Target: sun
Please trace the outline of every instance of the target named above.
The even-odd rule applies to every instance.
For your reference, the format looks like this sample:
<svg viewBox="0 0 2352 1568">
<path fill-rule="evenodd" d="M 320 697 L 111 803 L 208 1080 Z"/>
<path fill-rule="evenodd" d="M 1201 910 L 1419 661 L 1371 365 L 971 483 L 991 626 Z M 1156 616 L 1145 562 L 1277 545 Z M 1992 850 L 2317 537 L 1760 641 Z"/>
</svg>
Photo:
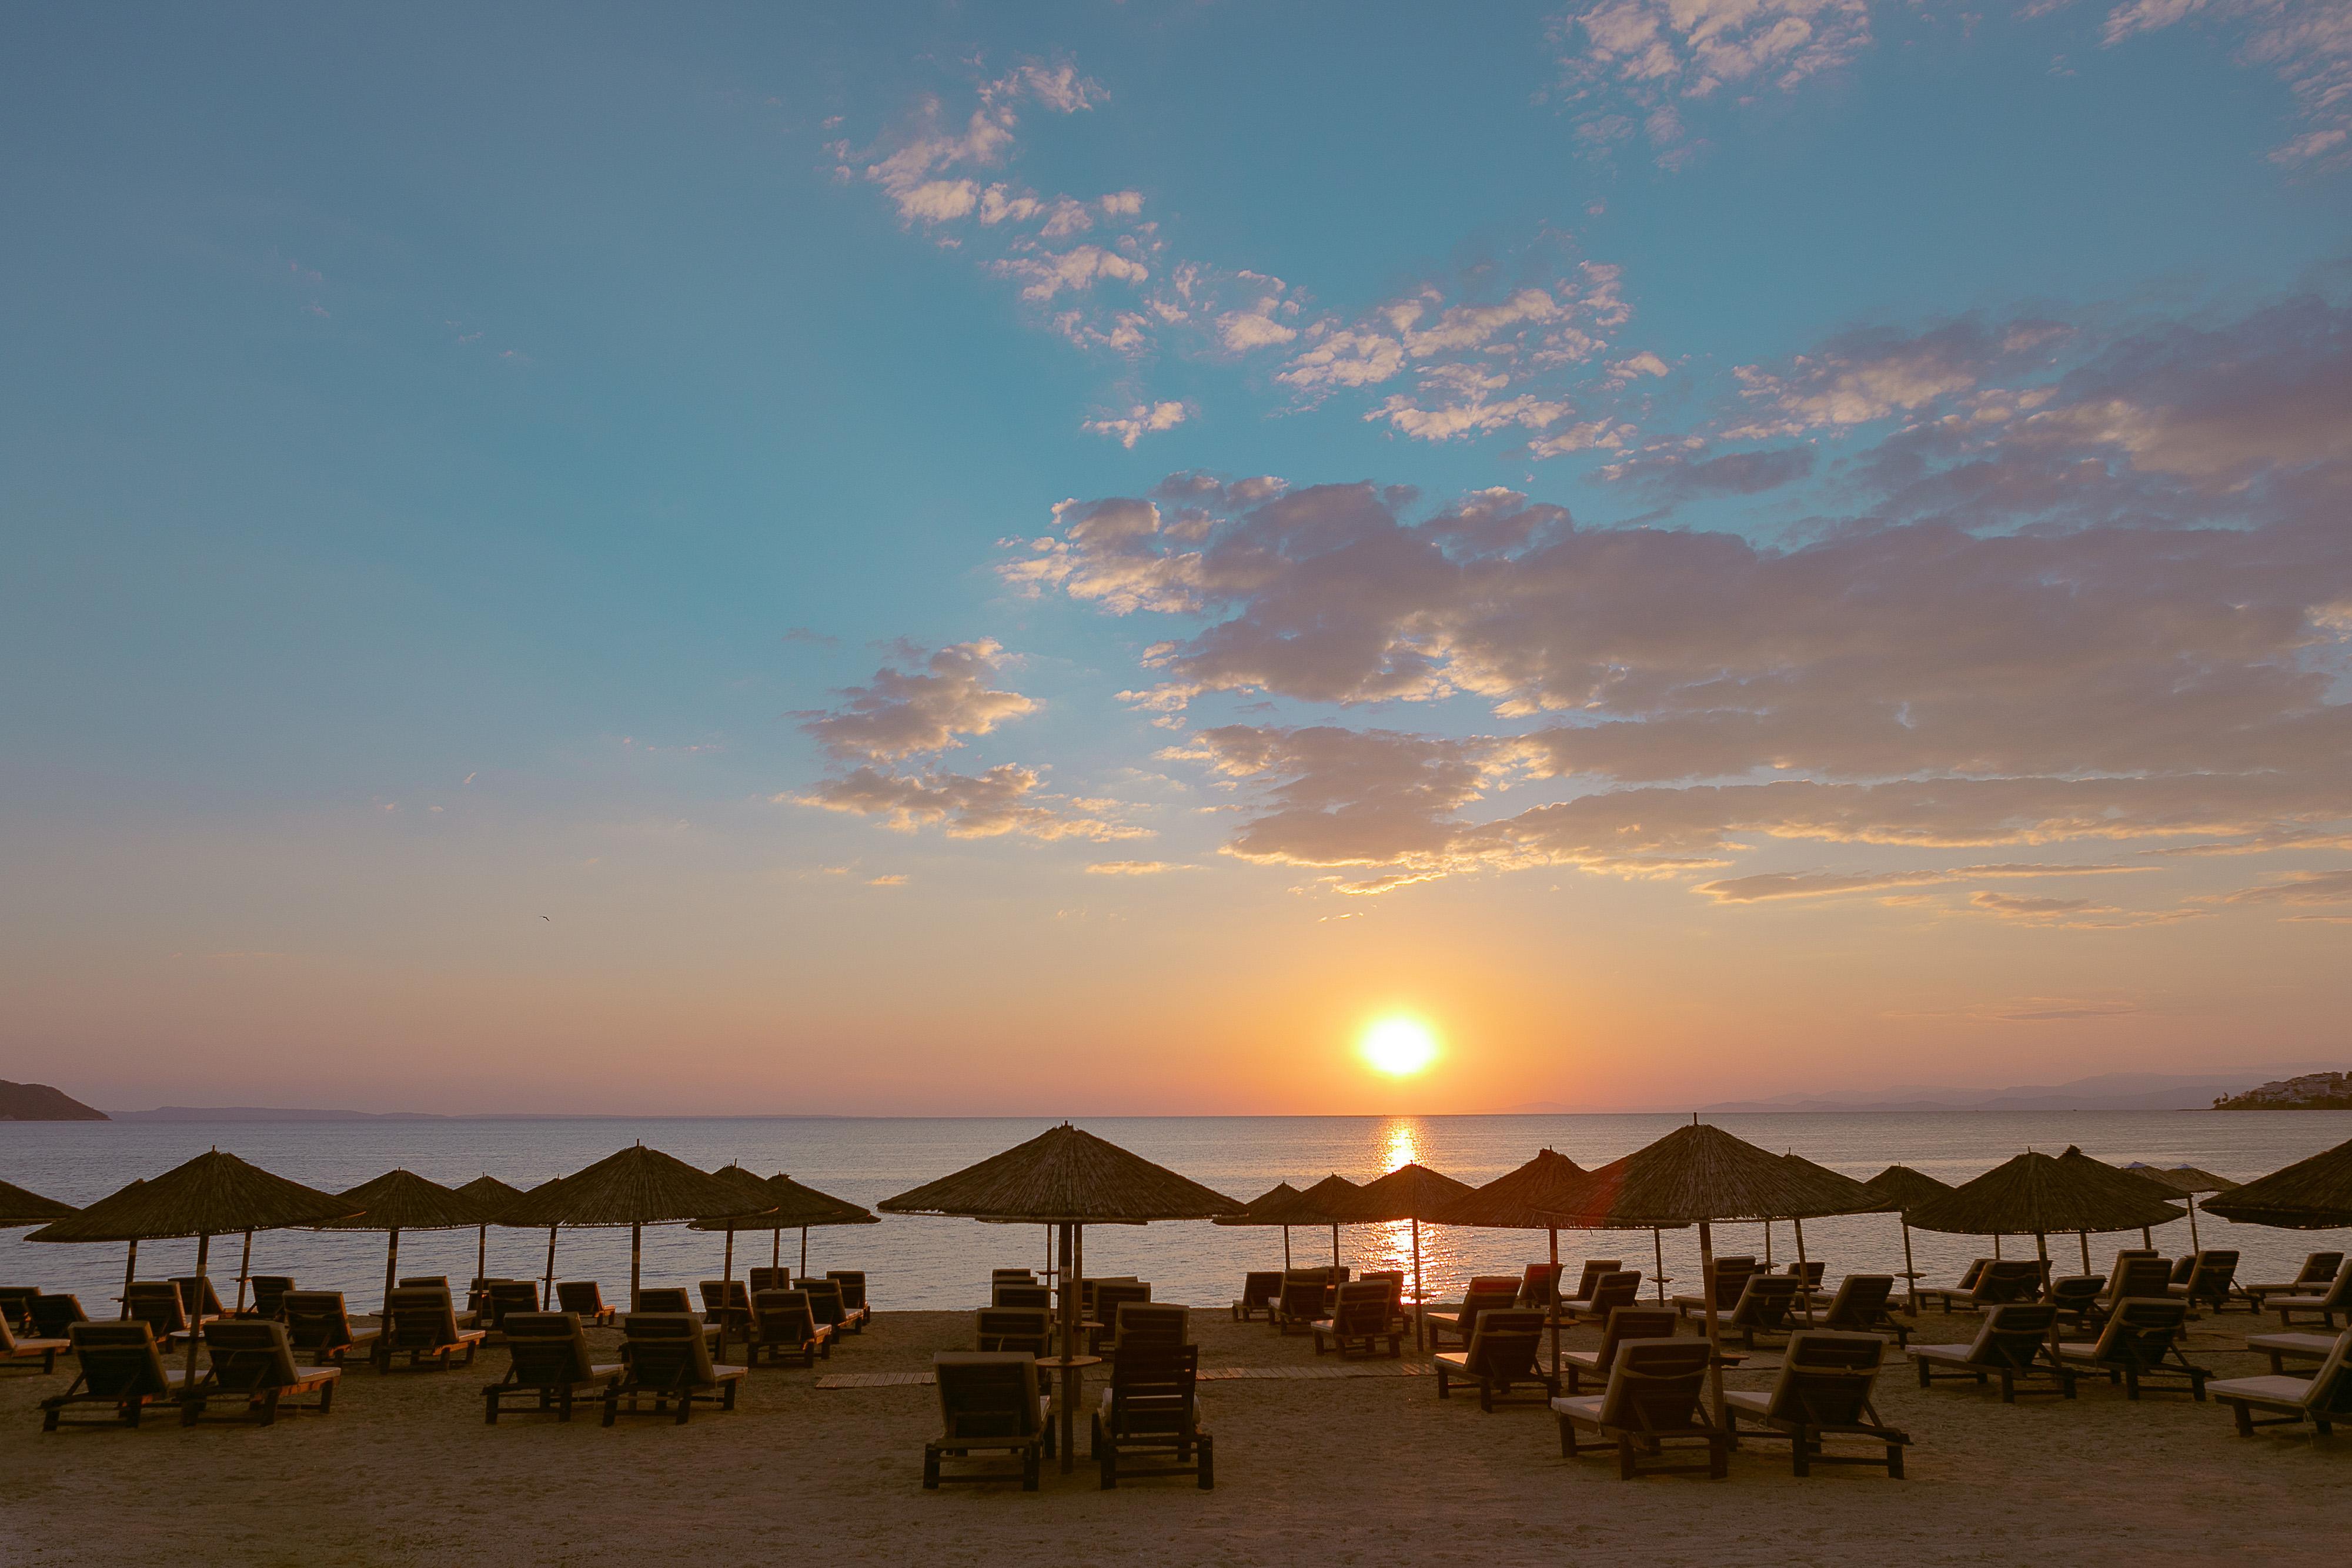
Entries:
<svg viewBox="0 0 2352 1568">
<path fill-rule="evenodd" d="M 1433 1031 L 1423 1022 L 1409 1017 L 1394 1016 L 1377 1019 L 1366 1029 L 1358 1048 L 1366 1063 L 1379 1072 L 1394 1077 L 1408 1077 L 1424 1071 L 1436 1058 L 1440 1048 Z"/>
</svg>

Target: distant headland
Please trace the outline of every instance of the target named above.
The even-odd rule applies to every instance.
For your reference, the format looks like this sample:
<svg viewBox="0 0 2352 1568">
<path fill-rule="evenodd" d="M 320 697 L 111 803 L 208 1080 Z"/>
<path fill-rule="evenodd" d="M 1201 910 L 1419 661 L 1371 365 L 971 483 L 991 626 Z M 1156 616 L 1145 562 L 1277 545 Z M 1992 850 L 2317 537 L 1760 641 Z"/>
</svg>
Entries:
<svg viewBox="0 0 2352 1568">
<path fill-rule="evenodd" d="M 2212 1101 L 2213 1108 L 2223 1110 L 2269 1109 L 2352 1109 L 2352 1072 L 2321 1071 L 2266 1082 L 2239 1093 L 2221 1096 Z"/>
<path fill-rule="evenodd" d="M 67 1121 L 109 1120 L 107 1113 L 75 1100 L 52 1086 L 0 1081 L 0 1122 Z"/>
</svg>

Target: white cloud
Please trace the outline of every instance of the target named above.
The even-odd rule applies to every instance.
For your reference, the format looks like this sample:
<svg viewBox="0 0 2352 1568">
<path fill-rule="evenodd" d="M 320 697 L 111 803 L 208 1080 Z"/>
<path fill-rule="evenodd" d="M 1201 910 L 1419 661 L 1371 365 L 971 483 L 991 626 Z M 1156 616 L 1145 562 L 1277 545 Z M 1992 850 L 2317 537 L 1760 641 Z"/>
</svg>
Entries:
<svg viewBox="0 0 2352 1568">
<path fill-rule="evenodd" d="M 888 760 L 960 747 L 963 737 L 990 734 L 1000 723 L 1034 713 L 1039 705 L 1019 693 L 991 687 L 1003 662 L 1003 648 L 993 641 L 984 640 L 945 647 L 929 655 L 921 671 L 912 673 L 887 667 L 877 671 L 869 685 L 847 688 L 836 708 L 798 712 L 801 727 L 837 759 Z"/>
<path fill-rule="evenodd" d="M 1087 421 L 1082 428 L 1090 433 L 1109 435 L 1120 441 L 1123 446 L 1131 450 L 1144 434 L 1164 432 L 1181 424 L 1188 416 L 1187 405 L 1180 402 L 1160 402 L 1156 403 L 1133 405 L 1124 416 Z"/>
</svg>

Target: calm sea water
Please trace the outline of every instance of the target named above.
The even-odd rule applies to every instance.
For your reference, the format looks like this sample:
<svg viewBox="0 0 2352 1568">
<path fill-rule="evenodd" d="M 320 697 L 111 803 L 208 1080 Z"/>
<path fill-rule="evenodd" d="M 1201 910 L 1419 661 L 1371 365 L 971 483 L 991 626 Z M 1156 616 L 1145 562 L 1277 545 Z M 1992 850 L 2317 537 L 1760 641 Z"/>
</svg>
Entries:
<svg viewBox="0 0 2352 1568">
<path fill-rule="evenodd" d="M 777 1171 L 866 1206 L 1014 1145 L 1050 1124 L 1041 1119 L 776 1119 L 468 1121 L 332 1124 L 0 1124 L 0 1177 L 79 1205 L 215 1145 L 314 1187 L 340 1191 L 398 1166 L 452 1186 L 486 1172 L 520 1186 L 575 1170 L 637 1139 L 709 1169 L 734 1161 L 762 1174 Z M 2111 1163 L 2191 1164 L 2242 1181 L 2352 1138 L 2352 1112 L 1734 1114 L 1710 1118 L 1743 1137 L 1862 1178 L 1898 1162 L 1958 1183 L 2028 1147 L 2056 1154 L 2071 1143 Z M 1413 1159 L 1475 1185 L 1494 1178 L 1548 1145 L 1589 1166 L 1627 1154 L 1679 1124 L 1668 1115 L 1087 1119 L 1086 1128 L 1240 1199 L 1287 1179 L 1301 1187 L 1332 1171 L 1362 1181 Z M 810 1232 L 808 1266 L 866 1269 L 874 1301 L 884 1309 L 964 1308 L 982 1301 L 991 1266 L 1045 1264 L 1045 1228 L 887 1216 L 880 1224 Z M 1089 1228 L 1088 1272 L 1143 1276 L 1163 1299 L 1222 1305 L 1248 1269 L 1280 1265 L 1283 1232 L 1194 1223 Z M 383 1280 L 383 1237 L 291 1231 L 257 1237 L 252 1267 L 373 1305 Z M 0 1281 L 77 1291 L 93 1312 L 120 1287 L 123 1249 L 25 1243 L 21 1231 L 0 1234 Z M 1544 1255 L 1544 1235 L 1423 1226 L 1421 1256 L 1430 1295 L 1447 1295 L 1473 1272 L 1510 1271 Z M 1901 1235 L 1891 1215 L 1808 1221 L 1807 1251 L 1839 1273 L 1900 1270 Z M 2306 1251 L 2352 1237 L 2240 1227 L 2200 1215 L 2203 1244 L 2241 1249 L 2243 1277 L 2289 1277 Z M 646 1231 L 645 1282 L 687 1285 L 719 1274 L 723 1238 L 663 1226 Z M 628 1277 L 628 1232 L 567 1229 L 558 1241 L 557 1277 L 602 1281 L 608 1300 L 621 1300 Z M 465 1279 L 474 1272 L 478 1235 L 470 1231 L 404 1234 L 400 1271 Z M 1411 1227 L 1401 1224 L 1343 1228 L 1340 1258 L 1359 1269 L 1412 1266 Z M 544 1268 L 547 1233 L 492 1228 L 488 1242 L 492 1274 L 537 1277 Z M 1563 1233 L 1562 1257 L 1616 1256 L 1653 1274 L 1651 1234 Z M 1949 1280 L 1983 1247 L 1978 1239 L 1913 1232 L 1917 1266 Z M 193 1241 L 143 1244 L 142 1279 L 189 1271 Z M 1695 1231 L 1664 1234 L 1664 1271 L 1689 1281 L 1697 1275 Z M 1767 1251 L 1765 1226 L 1717 1227 L 1718 1251 Z M 1290 1245 L 1301 1263 L 1328 1258 L 1330 1231 L 1297 1229 Z M 735 1267 L 769 1260 L 768 1237 L 739 1236 Z M 2176 1255 L 2191 1247 L 2186 1220 L 2159 1228 L 2157 1245 Z M 214 1270 L 233 1275 L 237 1242 L 215 1243 Z M 1777 1260 L 1793 1257 L 1789 1226 L 1776 1225 L 1768 1245 Z M 2063 1270 L 2080 1267 L 2076 1240 L 2051 1239 Z M 2098 1268 L 2123 1237 L 2093 1239 Z M 786 1235 L 784 1259 L 797 1264 L 800 1237 Z"/>
</svg>

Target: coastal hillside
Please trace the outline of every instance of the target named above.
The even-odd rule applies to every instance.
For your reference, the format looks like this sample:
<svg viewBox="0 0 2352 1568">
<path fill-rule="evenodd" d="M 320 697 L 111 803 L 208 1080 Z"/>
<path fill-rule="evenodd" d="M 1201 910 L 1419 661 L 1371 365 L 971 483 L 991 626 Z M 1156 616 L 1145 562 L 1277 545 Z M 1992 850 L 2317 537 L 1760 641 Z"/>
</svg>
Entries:
<svg viewBox="0 0 2352 1568">
<path fill-rule="evenodd" d="M 2270 1082 L 2242 1092 L 2215 1098 L 2213 1104 L 2215 1109 L 2352 1109 L 2352 1073 L 2326 1071 Z"/>
<path fill-rule="evenodd" d="M 0 1081 L 0 1122 L 110 1120 L 106 1113 L 75 1100 L 52 1086 Z"/>
</svg>

